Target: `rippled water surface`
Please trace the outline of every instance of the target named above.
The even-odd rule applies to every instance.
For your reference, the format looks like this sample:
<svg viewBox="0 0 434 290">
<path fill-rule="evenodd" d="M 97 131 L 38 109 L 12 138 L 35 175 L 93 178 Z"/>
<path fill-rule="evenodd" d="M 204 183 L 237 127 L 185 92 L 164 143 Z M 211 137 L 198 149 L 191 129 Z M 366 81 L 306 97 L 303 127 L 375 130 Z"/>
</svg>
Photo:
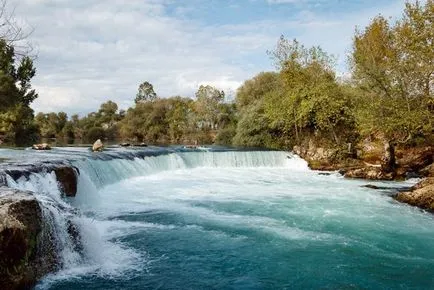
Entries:
<svg viewBox="0 0 434 290">
<path fill-rule="evenodd" d="M 412 183 L 377 183 L 391 190 L 377 190 L 361 187 L 366 181 L 345 179 L 335 173 L 324 175 L 308 170 L 304 161 L 285 152 L 191 152 L 129 160 L 78 160 L 74 163 L 81 171 L 78 196 L 67 203 L 82 213 L 76 219 L 81 228 L 84 252 L 79 260 L 71 256 L 63 270 L 42 280 L 36 289 L 292 289 L 404 289 L 415 288 L 426 289 L 434 287 L 434 220 L 432 215 L 394 201 L 390 196 L 395 189 Z M 15 183 L 14 187 L 37 188 L 56 191 L 55 186 L 50 187 L 50 176 L 45 175 L 26 181 L 22 180 Z"/>
</svg>

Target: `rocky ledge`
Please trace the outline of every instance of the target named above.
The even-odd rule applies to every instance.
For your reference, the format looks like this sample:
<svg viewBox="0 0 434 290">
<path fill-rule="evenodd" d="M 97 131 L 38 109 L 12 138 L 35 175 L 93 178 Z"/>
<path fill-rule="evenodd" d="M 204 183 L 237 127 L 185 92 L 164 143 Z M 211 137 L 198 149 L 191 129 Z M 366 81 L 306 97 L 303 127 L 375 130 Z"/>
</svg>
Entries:
<svg viewBox="0 0 434 290">
<path fill-rule="evenodd" d="M 410 191 L 397 194 L 395 198 L 399 201 L 415 206 L 432 211 L 434 212 L 434 163 L 420 171 L 427 177 L 413 187 Z"/>
<path fill-rule="evenodd" d="M 43 220 L 41 208 L 38 202 L 30 192 L 19 191 L 4 187 L 0 187 L 0 289 L 27 289 L 32 287 L 39 278 L 56 269 L 56 260 L 53 242 L 49 235 L 44 233 Z M 43 250 L 40 246 L 44 245 Z"/>
</svg>

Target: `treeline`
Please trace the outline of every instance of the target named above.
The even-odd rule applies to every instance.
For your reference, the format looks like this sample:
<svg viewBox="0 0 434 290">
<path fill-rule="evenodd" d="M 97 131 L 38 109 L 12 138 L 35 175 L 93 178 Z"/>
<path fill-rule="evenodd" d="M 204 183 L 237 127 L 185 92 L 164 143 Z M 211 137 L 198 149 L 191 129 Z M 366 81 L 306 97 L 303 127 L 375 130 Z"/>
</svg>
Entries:
<svg viewBox="0 0 434 290">
<path fill-rule="evenodd" d="M 193 98 L 180 97 L 159 98 L 149 82 L 142 83 L 139 87 L 134 106 L 126 111 L 119 110 L 116 104 L 110 101 L 101 105 L 99 110 L 82 118 L 75 115 L 68 118 L 65 113 L 38 114 L 33 123 L 29 121 L 26 128 L 38 128 L 40 136 L 92 141 L 98 138 L 115 139 L 125 141 L 155 143 L 194 143 L 209 144 L 214 143 L 230 145 L 289 149 L 293 146 L 315 141 L 325 147 L 337 148 L 338 158 L 353 155 L 357 142 L 371 135 L 381 135 L 389 151 L 390 165 L 394 164 L 393 149 L 398 144 L 414 145 L 433 142 L 434 99 L 433 95 L 434 57 L 433 41 L 434 35 L 434 0 L 428 0 L 424 5 L 419 2 L 406 3 L 404 14 L 398 21 L 392 22 L 382 16 L 375 17 L 367 27 L 354 33 L 352 50 L 349 59 L 351 78 L 339 79 L 336 75 L 334 58 L 319 47 L 305 47 L 296 40 L 289 40 L 282 36 L 273 50 L 268 53 L 277 66 L 277 72 L 263 72 L 247 81 L 238 89 L 233 103 L 225 100 L 225 93 L 211 86 L 201 86 Z M 35 95 L 21 98 L 22 106 L 26 107 Z M 16 83 L 16 78 L 10 81 Z"/>
<path fill-rule="evenodd" d="M 41 137 L 61 139 L 67 142 L 92 142 L 97 139 L 116 140 L 120 142 L 147 143 L 160 144 L 164 143 L 181 144 L 191 144 L 195 143 L 208 144 L 216 142 L 222 144 L 230 144 L 236 128 L 236 112 L 234 104 L 225 102 L 225 93 L 211 86 L 201 86 L 197 92 L 195 99 L 177 96 L 168 98 L 158 98 L 150 82 L 145 82 L 139 86 L 139 91 L 135 100 L 135 106 L 126 111 L 118 109 L 118 105 L 111 101 L 102 104 L 97 112 L 93 112 L 82 118 L 77 115 L 73 115 L 69 119 L 66 113 L 38 113 L 35 118 L 35 124 L 39 128 Z"/>
</svg>

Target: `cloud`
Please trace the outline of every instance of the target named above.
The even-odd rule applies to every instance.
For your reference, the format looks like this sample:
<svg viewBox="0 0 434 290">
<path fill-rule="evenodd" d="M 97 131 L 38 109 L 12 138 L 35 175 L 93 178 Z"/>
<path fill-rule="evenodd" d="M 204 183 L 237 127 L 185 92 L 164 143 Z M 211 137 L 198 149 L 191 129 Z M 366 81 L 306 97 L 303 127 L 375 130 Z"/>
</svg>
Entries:
<svg viewBox="0 0 434 290">
<path fill-rule="evenodd" d="M 67 112 L 84 114 L 97 109 L 102 102 L 113 100 L 123 108 L 131 106 L 139 84 L 146 80 L 152 83 L 158 95 L 165 97 L 176 95 L 192 96 L 201 84 L 215 85 L 229 93 L 234 92 L 241 83 L 261 71 L 270 70 L 272 66 L 265 52 L 273 47 L 281 33 L 290 38 L 296 37 L 308 45 L 322 45 L 327 50 L 341 56 L 341 63 L 346 50 L 350 45 L 352 33 L 356 24 L 364 23 L 379 10 L 379 6 L 359 11 L 325 15 L 299 3 L 310 0 L 290 1 L 298 4 L 300 8 L 288 10 L 284 17 L 278 17 L 281 9 L 268 10 L 264 1 L 241 0 L 235 4 L 249 9 L 236 8 L 232 0 L 222 1 L 211 9 L 208 0 L 194 0 L 181 2 L 170 0 L 105 0 L 10 0 L 16 8 L 16 15 L 35 28 L 30 40 L 37 45 L 39 54 L 36 61 L 37 75 L 33 82 L 41 97 L 33 103 L 33 108 L 38 111 L 62 110 Z M 253 7 L 265 12 L 259 19 Z M 269 0 L 268 2 L 282 2 L 286 0 Z"/>
<path fill-rule="evenodd" d="M 300 2 L 300 0 L 268 0 L 266 1 L 270 4 L 280 4 L 295 3 Z"/>
</svg>

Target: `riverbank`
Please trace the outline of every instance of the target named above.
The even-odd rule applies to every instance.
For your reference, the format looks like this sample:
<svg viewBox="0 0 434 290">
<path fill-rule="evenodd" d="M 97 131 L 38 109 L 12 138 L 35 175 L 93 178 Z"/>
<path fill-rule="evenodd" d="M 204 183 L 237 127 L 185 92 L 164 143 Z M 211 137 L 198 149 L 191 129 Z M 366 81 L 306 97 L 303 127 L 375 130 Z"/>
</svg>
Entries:
<svg viewBox="0 0 434 290">
<path fill-rule="evenodd" d="M 338 149 L 333 149 L 315 144 L 311 139 L 302 146 L 295 146 L 293 151 L 308 162 L 310 168 L 314 170 L 338 171 L 347 178 L 354 178 L 370 180 L 404 180 L 410 178 L 422 178 L 422 181 L 413 187 L 410 191 L 397 194 L 395 198 L 399 201 L 424 209 L 434 211 L 434 147 L 430 146 L 409 147 L 398 147 L 396 151 L 396 163 L 393 171 L 385 170 L 384 165 L 384 149 L 381 141 L 371 142 L 366 140 L 357 146 L 360 148 L 353 153 L 343 157 L 337 158 Z"/>
</svg>

